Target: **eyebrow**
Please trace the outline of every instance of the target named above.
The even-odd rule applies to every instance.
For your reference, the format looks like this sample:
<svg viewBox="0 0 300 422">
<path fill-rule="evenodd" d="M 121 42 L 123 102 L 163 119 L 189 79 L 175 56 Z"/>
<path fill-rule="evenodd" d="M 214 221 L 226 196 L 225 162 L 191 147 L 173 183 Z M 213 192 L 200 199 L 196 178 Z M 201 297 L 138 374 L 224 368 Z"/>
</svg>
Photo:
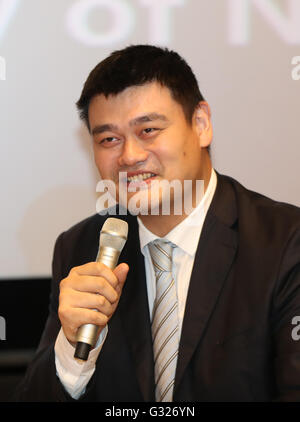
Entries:
<svg viewBox="0 0 300 422">
<path fill-rule="evenodd" d="M 159 120 L 165 122 L 169 122 L 168 118 L 165 115 L 153 112 L 153 113 L 146 114 L 135 118 L 130 121 L 129 124 L 131 126 L 135 126 L 142 123 L 155 121 Z M 94 135 L 99 134 L 108 131 L 118 131 L 118 128 L 119 129 L 117 125 L 108 123 L 109 124 L 104 124 L 95 126 L 92 131 L 93 136 Z"/>
</svg>

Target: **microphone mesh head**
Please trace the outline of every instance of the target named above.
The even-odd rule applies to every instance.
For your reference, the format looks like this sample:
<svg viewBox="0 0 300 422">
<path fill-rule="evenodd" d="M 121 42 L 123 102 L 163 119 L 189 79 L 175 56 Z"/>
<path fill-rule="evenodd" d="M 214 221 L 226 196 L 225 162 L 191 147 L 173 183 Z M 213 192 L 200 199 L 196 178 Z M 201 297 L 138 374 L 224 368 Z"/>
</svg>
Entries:
<svg viewBox="0 0 300 422">
<path fill-rule="evenodd" d="M 100 234 L 100 247 L 110 247 L 117 250 L 117 251 L 121 252 L 126 242 L 128 234 L 128 224 L 123 220 L 115 218 L 108 218 L 103 225 Z"/>
</svg>

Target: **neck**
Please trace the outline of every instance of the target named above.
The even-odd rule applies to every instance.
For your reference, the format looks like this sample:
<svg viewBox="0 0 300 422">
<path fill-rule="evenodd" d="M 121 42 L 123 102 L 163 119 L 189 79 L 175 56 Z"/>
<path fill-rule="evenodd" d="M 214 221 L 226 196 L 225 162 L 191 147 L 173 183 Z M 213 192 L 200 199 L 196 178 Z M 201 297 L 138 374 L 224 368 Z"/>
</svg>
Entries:
<svg viewBox="0 0 300 422">
<path fill-rule="evenodd" d="M 186 215 L 161 215 L 149 216 L 141 215 L 140 218 L 146 228 L 154 234 L 159 237 L 163 237 L 168 234 L 171 230 L 186 218 Z"/>
</svg>

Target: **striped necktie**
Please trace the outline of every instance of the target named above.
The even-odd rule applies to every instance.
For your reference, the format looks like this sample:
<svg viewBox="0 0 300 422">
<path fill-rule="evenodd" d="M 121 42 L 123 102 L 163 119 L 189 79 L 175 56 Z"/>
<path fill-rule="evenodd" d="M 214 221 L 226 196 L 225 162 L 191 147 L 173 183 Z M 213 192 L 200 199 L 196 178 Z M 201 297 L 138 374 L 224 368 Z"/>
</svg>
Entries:
<svg viewBox="0 0 300 422">
<path fill-rule="evenodd" d="M 170 242 L 157 239 L 149 244 L 149 248 L 156 276 L 156 297 L 153 310 L 152 327 L 152 331 L 156 392 L 156 402 L 168 402 L 172 401 L 178 352 L 179 339 L 178 316 L 178 308 L 176 288 L 172 274 L 172 245 Z"/>
</svg>

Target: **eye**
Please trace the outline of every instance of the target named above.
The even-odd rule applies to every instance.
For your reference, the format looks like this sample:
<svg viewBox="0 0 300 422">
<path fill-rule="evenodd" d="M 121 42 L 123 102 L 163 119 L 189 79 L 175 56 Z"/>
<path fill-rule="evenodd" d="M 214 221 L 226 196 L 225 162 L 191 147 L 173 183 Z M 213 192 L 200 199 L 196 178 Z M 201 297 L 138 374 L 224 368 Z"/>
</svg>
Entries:
<svg viewBox="0 0 300 422">
<path fill-rule="evenodd" d="M 118 142 L 118 138 L 114 137 L 108 137 L 101 139 L 97 142 L 100 144 L 101 144 L 105 146 L 109 146 L 109 144 L 112 144 L 116 142 L 117 140 Z"/>
<path fill-rule="evenodd" d="M 104 138 L 101 142 L 111 142 L 115 139 L 118 139 L 114 137 L 106 137 L 108 138 Z"/>
<path fill-rule="evenodd" d="M 161 129 L 156 128 L 152 128 L 148 127 L 150 128 L 146 128 L 142 130 L 142 134 L 145 135 L 150 135 L 155 133 L 159 131 Z"/>
</svg>

